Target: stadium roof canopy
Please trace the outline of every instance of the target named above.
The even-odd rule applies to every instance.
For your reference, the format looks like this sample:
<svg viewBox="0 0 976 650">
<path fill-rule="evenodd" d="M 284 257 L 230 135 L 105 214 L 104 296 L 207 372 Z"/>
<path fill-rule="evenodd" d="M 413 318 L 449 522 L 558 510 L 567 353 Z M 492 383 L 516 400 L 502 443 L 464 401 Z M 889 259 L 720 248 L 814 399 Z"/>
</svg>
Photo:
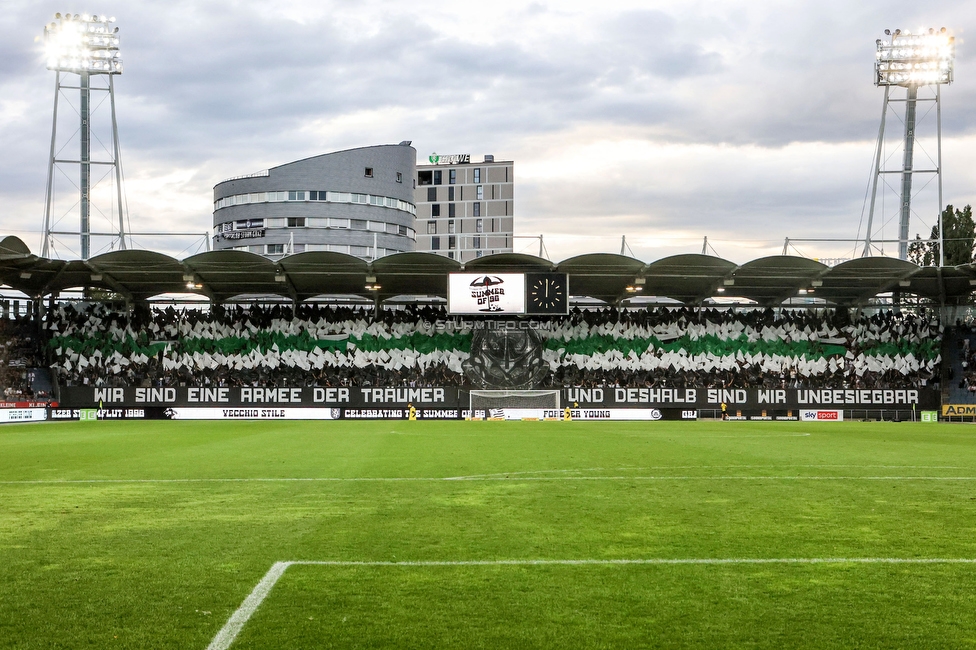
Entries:
<svg viewBox="0 0 976 650">
<path fill-rule="evenodd" d="M 0 283 L 37 299 L 69 289 L 96 288 L 114 292 L 133 302 L 165 294 L 196 293 L 218 304 L 253 295 L 276 295 L 298 302 L 321 296 L 350 296 L 381 301 L 405 297 L 446 297 L 448 273 L 462 271 L 480 273 L 517 272 L 561 272 L 569 274 L 570 293 L 577 298 L 592 298 L 612 305 L 641 295 L 697 306 L 710 299 L 743 299 L 762 306 L 816 302 L 844 306 L 866 305 L 880 295 L 895 291 L 944 304 L 965 304 L 976 287 L 976 265 L 934 268 L 885 257 L 859 258 L 830 267 L 810 259 L 792 256 L 768 256 L 741 265 L 713 256 L 694 254 L 676 255 L 649 263 L 622 255 L 599 253 L 579 255 L 557 263 L 530 255 L 506 253 L 482 257 L 464 265 L 439 255 L 413 252 L 391 255 L 371 262 L 335 252 L 302 252 L 274 261 L 253 253 L 232 250 L 208 252 L 180 260 L 155 252 L 140 250 L 115 251 L 83 261 L 52 260 L 35 256 L 16 236 L 0 240 Z"/>
</svg>

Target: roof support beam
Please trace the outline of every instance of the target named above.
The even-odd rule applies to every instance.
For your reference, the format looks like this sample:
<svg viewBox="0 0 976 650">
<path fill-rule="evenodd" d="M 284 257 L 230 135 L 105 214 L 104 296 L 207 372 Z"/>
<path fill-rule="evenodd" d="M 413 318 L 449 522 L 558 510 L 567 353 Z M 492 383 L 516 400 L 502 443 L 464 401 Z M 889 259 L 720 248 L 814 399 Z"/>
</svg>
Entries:
<svg viewBox="0 0 976 650">
<path fill-rule="evenodd" d="M 91 270 L 93 274 L 101 275 L 104 281 L 111 289 L 125 298 L 128 303 L 134 302 L 134 298 L 130 290 L 118 281 L 110 274 L 101 269 L 89 260 L 85 260 L 85 266 Z"/>
<path fill-rule="evenodd" d="M 213 291 L 195 271 L 184 262 L 180 262 L 184 272 L 184 276 L 190 276 L 198 279 L 201 286 L 199 291 L 210 300 L 212 304 L 219 304 L 220 302 Z"/>
<path fill-rule="evenodd" d="M 862 293 L 852 302 L 860 306 L 866 305 L 868 301 L 880 294 L 894 290 L 901 282 L 909 279 L 921 270 L 921 267 L 909 268 L 906 272 L 899 274 L 891 279 L 887 279 L 878 287 Z"/>
</svg>

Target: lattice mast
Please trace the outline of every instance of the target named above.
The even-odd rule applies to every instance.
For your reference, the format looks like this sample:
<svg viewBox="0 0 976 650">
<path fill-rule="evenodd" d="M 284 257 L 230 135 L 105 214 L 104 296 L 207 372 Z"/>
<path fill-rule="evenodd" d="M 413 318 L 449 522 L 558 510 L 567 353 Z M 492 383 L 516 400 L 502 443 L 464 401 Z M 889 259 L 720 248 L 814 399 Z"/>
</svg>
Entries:
<svg viewBox="0 0 976 650">
<path fill-rule="evenodd" d="M 91 214 L 92 166 L 112 166 L 115 176 L 118 228 L 116 232 L 93 234 L 113 238 L 113 246 L 125 250 L 124 204 L 122 190 L 122 176 L 113 77 L 122 73 L 122 61 L 119 49 L 119 28 L 112 26 L 116 19 L 94 15 L 57 13 L 54 21 L 45 26 L 45 43 L 47 50 L 47 69 L 56 71 L 56 81 L 52 133 L 45 198 L 42 256 L 48 257 L 52 246 L 52 236 L 78 234 L 82 259 L 89 259 L 91 251 Z M 52 231 L 52 208 L 56 168 L 59 165 L 77 165 L 79 169 L 79 231 Z M 80 126 L 79 131 L 80 151 L 77 159 L 58 157 L 57 134 L 59 99 L 63 90 L 79 90 L 79 106 Z M 91 100 L 93 91 L 107 91 L 111 110 L 112 144 L 108 160 L 91 160 Z M 65 84 L 65 74 L 77 75 L 79 85 L 75 86 Z M 92 79 L 105 76 L 107 83 L 104 87 L 92 85 Z"/>
<path fill-rule="evenodd" d="M 936 174 L 938 182 L 938 198 L 940 267 L 944 259 L 942 216 L 943 205 L 942 190 L 941 86 L 949 84 L 953 81 L 954 39 L 944 27 L 937 31 L 933 29 L 914 33 L 901 30 L 885 30 L 885 39 L 876 39 L 875 85 L 884 88 L 883 110 L 876 150 L 870 207 L 862 257 L 871 255 L 874 216 L 879 182 L 884 174 L 900 173 L 899 232 L 899 259 L 907 259 L 913 185 L 913 177 L 918 174 Z M 921 101 L 934 101 L 936 110 L 937 159 L 935 169 L 914 169 L 917 117 L 917 104 Z M 882 159 L 885 137 L 886 120 L 891 102 L 905 102 L 902 166 L 897 170 L 885 170 Z M 933 98 L 919 98 L 918 89 L 924 86 L 934 86 L 935 92 Z M 905 99 L 892 97 L 892 89 L 905 88 Z"/>
</svg>

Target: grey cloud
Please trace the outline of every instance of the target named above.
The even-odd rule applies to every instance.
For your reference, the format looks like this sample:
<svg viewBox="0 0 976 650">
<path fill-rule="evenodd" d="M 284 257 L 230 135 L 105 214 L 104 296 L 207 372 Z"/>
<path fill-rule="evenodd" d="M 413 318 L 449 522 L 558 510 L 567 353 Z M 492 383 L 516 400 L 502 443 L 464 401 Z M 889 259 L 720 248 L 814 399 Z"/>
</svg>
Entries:
<svg viewBox="0 0 976 650">
<path fill-rule="evenodd" d="M 793 142 L 865 142 L 867 161 L 880 116 L 881 92 L 872 85 L 873 44 L 891 15 L 912 23 L 924 11 L 907 2 L 873 2 L 853 8 L 839 0 L 764 8 L 745 4 L 735 14 L 676 6 L 659 11 L 612 12 L 579 29 L 524 38 L 520 23 L 549 19 L 563 7 L 534 3 L 512 16 L 512 32 L 490 43 L 427 23 L 422 12 L 410 14 L 397 4 L 337 8 L 332 16 L 369 11 L 369 30 L 353 30 L 328 17 L 300 24 L 275 17 L 266 3 L 224 2 L 130 3 L 119 16 L 127 72 L 118 80 L 120 124 L 126 161 L 156 170 L 198 168 L 182 190 L 208 194 L 213 180 L 337 148 L 412 139 L 422 154 L 430 150 L 484 151 L 504 155 L 541 135 L 608 128 L 656 142 L 750 145 L 775 149 Z M 612 186 L 596 178 L 591 193 L 573 198 L 581 215 L 647 214 L 647 224 L 687 218 L 686 204 L 694 204 L 703 230 L 736 216 L 762 234 L 783 226 L 784 216 L 836 215 L 822 226 L 853 231 L 849 215 L 859 212 L 864 178 L 835 184 L 833 191 L 767 186 L 776 179 L 755 178 L 736 191 L 657 193 L 653 188 Z M 0 162 L 0 191 L 6 198 L 42 197 L 50 123 L 50 88 L 54 80 L 32 48 L 49 14 L 28 3 L 15 1 L 0 23 L 13 37 L 0 42 L 0 86 L 6 97 L 26 98 L 32 110 L 17 126 L 2 125 L 6 159 Z M 946 138 L 974 131 L 976 115 L 964 108 L 976 99 L 976 83 L 969 70 L 976 55 L 964 45 L 959 48 L 957 83 L 944 91 Z M 560 224 L 560 188 L 519 186 L 519 202 L 527 224 L 549 218 Z M 322 134 L 308 128 L 361 111 L 387 111 L 390 119 Z M 963 3 L 949 3 L 958 30 L 976 18 L 976 11 Z"/>
</svg>

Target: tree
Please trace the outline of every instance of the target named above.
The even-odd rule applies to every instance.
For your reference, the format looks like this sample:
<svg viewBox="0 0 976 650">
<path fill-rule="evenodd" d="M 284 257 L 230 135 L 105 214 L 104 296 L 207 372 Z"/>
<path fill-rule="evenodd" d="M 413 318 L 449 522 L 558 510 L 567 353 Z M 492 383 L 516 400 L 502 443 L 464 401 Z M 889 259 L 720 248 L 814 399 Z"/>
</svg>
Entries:
<svg viewBox="0 0 976 650">
<path fill-rule="evenodd" d="M 945 230 L 945 266 L 953 266 L 972 263 L 974 259 L 974 240 L 976 240 L 976 226 L 974 222 L 971 205 L 967 205 L 963 210 L 955 209 L 950 203 L 942 213 L 942 223 Z M 936 266 L 940 263 L 939 227 L 937 223 L 932 229 L 929 240 L 922 240 L 918 234 L 908 247 L 909 260 L 921 266 Z"/>
</svg>

